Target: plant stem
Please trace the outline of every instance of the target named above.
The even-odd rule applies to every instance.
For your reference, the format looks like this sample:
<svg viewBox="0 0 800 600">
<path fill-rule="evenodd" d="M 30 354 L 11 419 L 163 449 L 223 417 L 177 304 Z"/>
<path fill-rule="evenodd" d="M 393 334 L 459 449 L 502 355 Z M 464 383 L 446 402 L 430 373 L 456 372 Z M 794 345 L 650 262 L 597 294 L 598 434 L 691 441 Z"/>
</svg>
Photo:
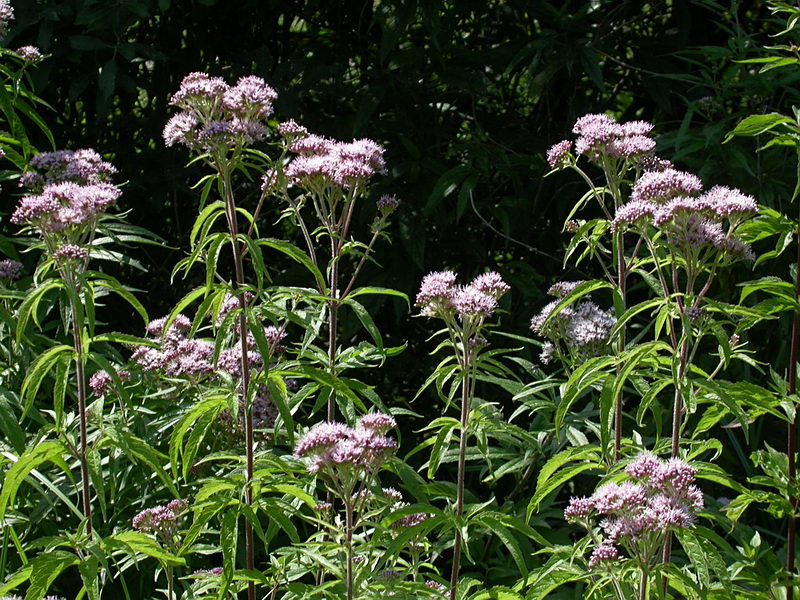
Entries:
<svg viewBox="0 0 800 600">
<path fill-rule="evenodd" d="M 673 407 L 673 416 L 671 442 L 671 457 L 675 459 L 678 455 L 680 436 L 680 432 L 683 408 L 681 384 L 686 372 L 689 343 L 689 333 L 685 331 L 683 340 L 681 343 L 680 358 L 675 384 L 675 391 Z"/>
<path fill-rule="evenodd" d="M 646 569 L 642 569 L 641 574 L 639 593 L 638 600 L 645 600 L 649 597 L 648 591 L 649 573 Z"/>
<path fill-rule="evenodd" d="M 86 386 L 84 364 L 82 324 L 78 319 L 78 307 L 74 305 L 74 300 L 71 299 L 72 324 L 75 355 L 80 435 L 80 445 L 79 460 L 81 468 L 82 496 L 83 513 L 86 520 L 86 535 L 92 535 L 92 513 L 87 455 L 88 440 L 87 431 Z M 72 287 L 79 301 L 80 290 L 73 277 L 70 273 L 65 279 L 66 284 Z"/>
<path fill-rule="evenodd" d="M 222 166 L 219 171 L 223 179 L 223 184 L 225 195 L 226 212 L 233 253 L 236 277 L 232 287 L 234 294 L 238 296 L 240 312 L 239 317 L 239 328 L 241 355 L 240 363 L 242 375 L 242 384 L 241 401 L 245 409 L 245 435 L 246 467 L 245 500 L 247 505 L 252 507 L 253 503 L 252 483 L 254 476 L 254 447 L 252 406 L 249 399 L 250 370 L 247 341 L 248 327 L 246 311 L 247 307 L 247 301 L 245 293 L 241 291 L 244 286 L 244 278 L 242 253 L 238 238 L 238 224 L 229 171 Z M 245 526 L 246 556 L 246 569 L 254 570 L 254 540 L 252 523 L 246 519 Z M 255 583 L 251 579 L 248 583 L 248 600 L 255 600 Z"/>
<path fill-rule="evenodd" d="M 173 583 L 173 569 L 171 565 L 165 565 L 165 571 L 167 579 L 168 593 L 168 600 L 173 600 L 174 596 Z"/>
<path fill-rule="evenodd" d="M 353 507 L 352 500 L 345 500 L 346 522 L 346 580 L 347 600 L 352 600 L 353 596 L 353 555 L 352 548 L 353 526 Z"/>
<path fill-rule="evenodd" d="M 626 286 L 627 272 L 624 251 L 624 236 L 621 230 L 613 234 L 616 238 L 617 260 L 617 285 L 621 301 L 621 305 L 617 319 L 621 318 L 625 311 L 626 297 Z M 621 387 L 614 400 L 614 453 L 615 461 L 619 461 L 621 457 L 621 446 L 623 406 L 623 400 L 622 389 Z M 625 329 L 624 327 L 619 330 L 617 342 L 617 350 L 619 356 L 624 352 L 626 341 Z M 619 363 L 616 368 L 618 378 L 624 368 L 624 364 Z"/>
<path fill-rule="evenodd" d="M 338 291 L 338 257 L 334 256 L 332 260 L 331 273 L 331 282 L 330 286 L 331 298 L 328 305 L 329 317 L 328 358 L 328 367 L 331 375 L 335 375 L 336 351 L 339 301 L 336 298 Z M 336 413 L 336 394 L 335 390 L 331 389 L 328 397 L 327 408 L 327 420 L 333 423 Z M 336 245 L 332 243 L 332 248 L 335 253 Z"/>
<path fill-rule="evenodd" d="M 786 596 L 787 600 L 793 600 L 795 596 L 792 580 L 795 568 L 796 526 L 796 517 L 794 513 L 798 506 L 798 498 L 790 498 L 793 510 L 789 516 L 787 526 L 787 546 L 786 567 L 789 580 L 787 584 Z M 798 348 L 798 339 L 800 335 L 800 312 L 795 311 L 793 318 L 791 337 L 790 355 L 788 372 L 789 388 L 789 395 L 793 396 L 796 392 Z M 787 426 L 787 473 L 790 487 L 796 477 L 796 466 L 795 462 L 797 421 L 795 416 Z M 797 256 L 796 261 L 797 269 L 800 269 L 800 231 L 796 235 Z M 796 298 L 800 298 L 800 270 L 796 274 L 795 290 Z"/>
<path fill-rule="evenodd" d="M 462 336 L 463 370 L 461 408 L 459 452 L 458 463 L 456 513 L 458 520 L 462 517 L 463 512 L 465 481 L 465 458 L 466 452 L 469 415 L 469 398 L 470 380 L 469 376 L 470 360 L 469 340 Z M 463 542 L 459 523 L 455 533 L 454 552 L 450 586 L 450 600 L 455 600 L 460 566 L 460 561 Z"/>
</svg>

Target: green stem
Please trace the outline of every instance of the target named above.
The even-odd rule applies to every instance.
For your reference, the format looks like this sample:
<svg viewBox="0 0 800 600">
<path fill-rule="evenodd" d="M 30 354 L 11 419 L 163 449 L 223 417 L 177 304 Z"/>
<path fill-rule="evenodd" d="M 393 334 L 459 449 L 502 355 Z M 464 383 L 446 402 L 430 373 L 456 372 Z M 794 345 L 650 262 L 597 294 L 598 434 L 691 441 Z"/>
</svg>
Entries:
<svg viewBox="0 0 800 600">
<path fill-rule="evenodd" d="M 460 426 L 461 425 L 459 448 L 457 483 L 456 515 L 459 522 L 455 533 L 454 552 L 450 586 L 450 600 L 455 600 L 458 581 L 463 540 L 461 534 L 460 519 L 463 513 L 465 482 L 465 460 L 467 444 L 469 415 L 469 401 L 470 379 L 469 374 L 470 360 L 469 340 L 465 335 L 462 339 L 462 350 L 463 356 L 462 363 L 463 371 Z"/>
<path fill-rule="evenodd" d="M 80 288 L 71 273 L 64 277 L 65 283 L 73 289 L 75 296 L 70 296 L 72 318 L 73 340 L 75 355 L 80 435 L 80 443 L 79 460 L 81 469 L 82 497 L 83 513 L 86 520 L 86 535 L 92 535 L 92 509 L 90 495 L 90 486 L 87 456 L 88 439 L 87 430 L 86 387 L 83 346 L 83 333 L 82 324 L 78 319 L 78 308 L 72 298 L 77 297 L 79 300 Z"/>
<path fill-rule="evenodd" d="M 165 571 L 167 579 L 167 587 L 168 585 L 167 596 L 168 600 L 173 600 L 174 596 L 173 581 L 173 569 L 171 565 L 165 565 Z"/>
</svg>

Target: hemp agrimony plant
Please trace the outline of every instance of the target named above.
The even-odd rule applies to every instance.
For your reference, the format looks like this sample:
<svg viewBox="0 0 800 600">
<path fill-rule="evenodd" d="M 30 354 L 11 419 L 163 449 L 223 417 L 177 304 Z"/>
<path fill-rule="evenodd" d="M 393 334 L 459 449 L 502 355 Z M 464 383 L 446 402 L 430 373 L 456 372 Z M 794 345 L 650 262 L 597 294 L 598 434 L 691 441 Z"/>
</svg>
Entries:
<svg viewBox="0 0 800 600">
<path fill-rule="evenodd" d="M 437 366 L 437 373 L 447 370 L 454 374 L 461 387 L 460 408 L 460 419 L 457 425 L 449 428 L 459 430 L 458 467 L 456 489 L 455 522 L 455 536 L 449 593 L 451 600 L 455 600 L 458 583 L 463 540 L 461 521 L 464 513 L 465 469 L 468 440 L 470 433 L 470 402 L 474 394 L 475 376 L 480 352 L 489 342 L 482 336 L 488 320 L 498 308 L 498 301 L 510 288 L 496 272 L 489 272 L 479 275 L 467 286 L 456 285 L 457 275 L 451 271 L 429 273 L 423 280 L 415 301 L 422 316 L 444 321 L 446 340 L 440 347 L 449 348 L 452 354 Z"/>
<path fill-rule="evenodd" d="M 702 445 L 692 437 L 689 448 L 680 448 L 687 421 L 700 402 L 723 403 L 743 428 L 748 426 L 744 409 L 730 401 L 730 385 L 715 380 L 733 357 L 742 358 L 738 336 L 755 321 L 743 318 L 749 312 L 709 296 L 719 272 L 738 261 L 754 261 L 754 253 L 738 232 L 759 210 L 753 198 L 737 190 L 718 185 L 703 193 L 700 179 L 653 155 L 652 125 L 641 121 L 619 123 L 607 116 L 594 114 L 579 118 L 573 131 L 578 135 L 573 156 L 571 141 L 561 142 L 549 150 L 547 159 L 553 169 L 572 167 L 591 187 L 570 213 L 565 229 L 573 234 L 565 259 L 595 257 L 609 282 L 561 282 L 549 290 L 557 298 L 532 320 L 532 330 L 548 339 L 541 356 L 543 363 L 558 357 L 569 372 L 555 417 L 557 430 L 579 395 L 599 391 L 599 436 L 604 448 L 575 447 L 556 455 L 544 468 L 529 513 L 559 484 L 590 468 L 613 469 L 623 454 L 621 425 L 623 414 L 622 391 L 631 384 L 642 395 L 636 419 L 643 426 L 643 415 L 664 389 L 673 388 L 670 446 L 671 465 L 683 464 L 678 456 L 702 452 Z M 605 538 L 597 537 L 594 524 L 582 520 L 596 548 L 588 564 L 593 573 L 602 567 L 618 598 L 632 596 L 624 566 L 610 560 L 618 557 L 613 518 L 621 517 L 593 496 L 568 507 L 567 517 L 586 517 L 594 510 L 608 518 L 599 524 Z M 663 564 L 660 594 L 664 595 L 667 578 L 681 578 L 677 569 L 670 569 L 672 529 L 668 526 L 631 531 L 622 546 L 639 571 L 638 597 L 650 597 L 649 577 L 659 559 Z M 650 514 L 655 499 L 681 512 L 685 507 L 675 497 L 667 503 L 646 480 L 625 487 L 635 498 L 619 499 L 619 508 L 636 505 L 635 514 Z M 713 334 L 719 345 L 719 363 L 707 372 L 696 366 L 706 335 Z M 585 295 L 610 285 L 614 296 L 615 314 L 602 310 Z M 598 201 L 603 216 L 589 221 L 571 221 L 576 212 L 593 198 Z M 582 154 L 600 168 L 606 185 L 597 187 L 577 163 Z M 656 297 L 628 305 L 634 274 Z M 614 457 L 618 460 L 601 465 L 611 420 L 608 413 L 613 413 Z M 689 499 L 693 511 L 702 506 L 702 496 L 695 490 Z M 661 468 L 653 455 L 645 454 L 643 460 L 657 471 Z M 634 443 L 651 433 L 644 429 L 631 435 Z M 624 331 L 635 324 L 638 335 L 631 341 Z M 637 322 L 648 310 L 653 316 L 647 325 Z M 682 519 L 680 528 L 691 526 L 693 519 Z M 596 494 L 620 490 L 604 486 Z M 733 335 L 725 333 L 725 325 L 734 327 Z M 653 449 L 660 448 L 657 430 Z M 590 509 L 595 499 L 602 507 Z"/>
<path fill-rule="evenodd" d="M 88 271 L 88 265 L 92 252 L 102 251 L 94 245 L 96 234 L 107 210 L 116 203 L 122 191 L 108 180 L 117 170 L 92 150 L 39 153 L 31 162 L 31 169 L 23 175 L 21 182 L 29 192 L 20 201 L 11 217 L 12 222 L 37 235 L 39 243 L 35 245 L 44 251 L 46 258 L 37 270 L 36 284 L 29 297 L 39 301 L 45 292 L 57 290 L 67 298 L 65 330 L 71 332 L 73 338 L 72 355 L 75 364 L 79 422 L 79 443 L 73 450 L 80 464 L 82 505 L 87 535 L 92 533 L 92 508 L 87 455 L 88 437 L 86 379 L 85 373 L 87 340 L 85 330 L 88 325 L 90 338 L 94 327 L 94 286 L 122 289 L 116 282 L 104 275 Z M 39 362 L 59 360 L 58 355 L 70 348 L 56 345 L 55 351 L 47 352 Z"/>
<path fill-rule="evenodd" d="M 196 230 L 212 223 L 208 221 L 209 214 L 224 213 L 228 232 L 227 239 L 232 250 L 235 275 L 230 286 L 230 293 L 238 299 L 238 325 L 240 348 L 241 403 L 244 408 L 245 424 L 245 456 L 246 466 L 245 501 L 248 506 L 253 505 L 254 450 L 252 401 L 250 391 L 252 349 L 248 347 L 249 326 L 244 263 L 245 248 L 253 247 L 248 237 L 253 231 L 261 205 L 260 201 L 253 216 L 238 207 L 234 195 L 234 173 L 245 168 L 249 145 L 264 138 L 267 131 L 266 120 L 273 112 L 272 102 L 277 98 L 276 92 L 257 76 L 242 77 L 231 87 L 223 79 L 202 73 L 191 73 L 183 79 L 179 88 L 169 102 L 182 110 L 169 120 L 164 129 L 163 136 L 168 147 L 178 142 L 188 147 L 196 157 L 212 169 L 214 175 L 206 179 L 206 192 L 215 182 L 221 199 L 202 212 L 195 226 Z M 248 520 L 245 524 L 246 550 L 246 567 L 254 570 L 254 544 L 252 523 Z M 249 221 L 250 228 L 246 236 L 240 236 L 240 215 Z M 193 253 L 215 240 L 207 237 L 200 240 Z M 255 586 L 251 580 L 248 584 L 248 599 L 255 600 Z M 189 261 L 183 264 L 188 268 L 193 261 L 191 256 Z M 259 282 L 264 274 L 257 271 Z"/>
<path fill-rule="evenodd" d="M 327 308 L 327 348 L 323 362 L 316 352 L 309 355 L 335 378 L 342 370 L 338 337 L 339 310 L 343 306 L 349 306 L 373 338 L 379 352 L 384 352 L 380 335 L 367 311 L 355 298 L 363 294 L 387 294 L 405 297 L 397 292 L 373 287 L 355 288 L 358 277 L 367 260 L 371 260 L 376 241 L 384 234 L 390 216 L 400 202 L 392 196 L 383 196 L 376 204 L 377 212 L 371 226 L 371 236 L 367 244 L 355 240 L 352 233 L 354 217 L 367 192 L 368 180 L 385 170 L 384 149 L 373 140 L 363 139 L 341 142 L 310 133 L 305 128 L 290 120 L 277 127 L 283 138 L 283 153 L 289 159 L 282 168 L 269 170 L 263 177 L 263 190 L 279 199 L 285 206 L 282 216 L 300 229 L 306 247 L 310 269 L 315 279 L 316 294 L 307 295 L 307 300 L 322 297 Z M 330 387 L 326 403 L 327 421 L 335 420 L 339 391 Z M 354 264 L 347 277 L 344 258 L 354 256 Z M 307 212 L 311 213 L 317 225 L 313 226 Z M 345 412 L 349 417 L 353 408 L 346 408 Z"/>
<path fill-rule="evenodd" d="M 587 566 L 603 580 L 607 579 L 618 600 L 636 597 L 640 600 L 650 597 L 651 574 L 657 570 L 666 536 L 673 531 L 687 528 L 695 522 L 695 513 L 704 506 L 702 491 L 693 483 L 697 470 L 680 459 L 660 460 L 652 454 L 646 452 L 639 455 L 624 468 L 630 479 L 620 483 L 612 482 L 601 485 L 590 497 L 573 497 L 564 511 L 564 516 L 568 521 L 581 525 L 589 534 L 593 547 Z M 629 563 L 637 577 L 631 578 L 625 563 Z M 627 559 L 620 554 L 620 549 L 624 549 Z"/>
<path fill-rule="evenodd" d="M 164 571 L 167 582 L 167 590 L 166 594 L 167 600 L 174 600 L 174 569 L 175 555 L 182 545 L 179 533 L 181 520 L 188 507 L 188 500 L 173 500 L 166 505 L 146 509 L 137 514 L 132 521 L 132 528 L 140 532 L 152 534 L 160 546 L 167 553 L 160 553 L 156 554 Z"/>
<path fill-rule="evenodd" d="M 308 472 L 315 474 L 324 481 L 329 492 L 344 505 L 345 513 L 345 525 L 342 546 L 344 556 L 346 599 L 351 600 L 360 595 L 354 588 L 354 560 L 353 535 L 358 524 L 356 519 L 359 513 L 365 512 L 366 502 L 378 471 L 393 455 L 397 446 L 396 441 L 385 434 L 397 425 L 391 416 L 380 413 L 371 413 L 360 417 L 357 427 L 351 428 L 343 424 L 334 422 L 324 422 L 316 425 L 298 440 L 294 453 L 297 458 L 309 458 Z"/>
</svg>

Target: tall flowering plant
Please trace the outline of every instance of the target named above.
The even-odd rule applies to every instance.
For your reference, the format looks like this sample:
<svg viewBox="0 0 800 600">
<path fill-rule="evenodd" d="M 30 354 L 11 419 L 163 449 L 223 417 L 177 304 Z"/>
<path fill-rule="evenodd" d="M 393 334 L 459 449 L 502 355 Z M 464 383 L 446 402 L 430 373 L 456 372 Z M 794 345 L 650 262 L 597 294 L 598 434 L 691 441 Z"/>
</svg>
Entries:
<svg viewBox="0 0 800 600">
<path fill-rule="evenodd" d="M 756 258 L 743 233 L 759 208 L 754 198 L 734 189 L 718 185 L 704 191 L 702 180 L 653 154 L 652 125 L 643 122 L 619 123 L 609 116 L 592 114 L 578 119 L 573 130 L 578 139 L 553 145 L 546 158 L 553 169 L 572 168 L 591 188 L 570 212 L 565 229 L 572 234 L 565 261 L 596 258 L 607 281 L 559 282 L 549 290 L 556 298 L 531 320 L 532 330 L 546 339 L 541 356 L 543 364 L 556 358 L 566 366 L 568 375 L 554 421 L 558 429 L 578 396 L 597 393 L 599 424 L 589 426 L 600 434 L 601 446 L 570 447 L 549 460 L 528 508 L 530 515 L 551 492 L 588 469 L 611 469 L 625 454 L 622 443 L 623 389 L 632 387 L 642 395 L 636 418 L 642 428 L 631 436 L 631 451 L 641 452 L 648 436 L 654 432 L 653 449 L 660 449 L 660 430 L 648 428 L 642 418 L 666 388 L 672 387 L 670 453 L 672 467 L 679 464 L 681 456 L 703 452 L 703 445 L 695 436 L 683 437 L 688 420 L 700 402 L 719 405 L 747 428 L 747 407 L 730 400 L 731 385 L 716 380 L 732 358 L 747 359 L 739 337 L 754 321 L 749 311 L 712 297 L 717 276 L 736 262 L 751 263 Z M 633 482 L 600 488 L 591 498 L 576 499 L 566 512 L 569 519 L 579 519 L 590 532 L 596 548 L 588 567 L 605 569 L 618 598 L 634 594 L 619 587 L 625 563 L 613 562 L 624 549 L 640 571 L 639 596 L 648 597 L 650 572 L 679 577 L 671 569 L 673 532 L 692 523 L 682 511 L 675 527 L 650 527 L 647 534 L 618 534 L 612 525 L 622 523 L 620 509 L 633 509 L 634 520 L 652 516 L 656 504 L 695 511 L 701 507 L 701 498 L 694 490 L 684 506 L 674 498 L 668 504 L 651 478 L 636 471 L 640 462 L 660 471 L 659 462 L 648 453 L 631 463 Z M 605 311 L 586 295 L 605 288 L 612 289 L 615 311 Z M 578 163 L 582 155 L 602 171 L 604 184 L 597 186 Z M 705 359 L 702 348 L 711 334 L 717 339 L 719 363 L 715 366 Z M 603 216 L 588 220 L 572 219 L 594 198 Z M 657 297 L 630 304 L 632 282 L 646 284 L 637 288 L 654 292 Z M 627 495 L 613 511 L 602 499 L 607 491 Z M 611 438 L 616 461 L 602 461 Z M 596 524 L 589 516 L 606 516 L 598 523 L 603 536 L 596 536 Z M 633 326 L 638 333 L 632 341 L 625 332 Z M 754 401 L 751 406 L 754 415 L 761 414 Z M 650 321 L 640 320 L 650 310 Z M 659 559 L 665 566 L 656 568 Z"/>
<path fill-rule="evenodd" d="M 106 213 L 120 197 L 122 191 L 109 180 L 117 170 L 92 149 L 38 154 L 31 162 L 31 168 L 23 176 L 21 182 L 29 192 L 19 202 L 10 220 L 38 238 L 37 246 L 43 250 L 45 258 L 37 270 L 35 280 L 37 284 L 30 293 L 29 311 L 33 311 L 43 295 L 49 291 L 59 289 L 68 300 L 67 318 L 64 327 L 73 336 L 73 347 L 57 346 L 40 357 L 36 367 L 56 367 L 64 352 L 71 351 L 75 366 L 79 422 L 79 443 L 73 450 L 80 463 L 82 504 L 86 533 L 92 532 L 92 510 L 87 453 L 88 439 L 86 379 L 87 342 L 85 329 L 88 325 L 90 338 L 93 334 L 94 316 L 94 287 L 105 287 L 121 292 L 121 286 L 110 277 L 87 270 L 92 256 L 102 255 L 103 249 L 94 243 L 96 233 L 107 218 Z M 24 327 L 30 312 L 20 314 L 19 335 L 24 334 Z"/>
<path fill-rule="evenodd" d="M 397 447 L 396 440 L 385 435 L 397 425 L 391 416 L 381 413 L 370 413 L 361 417 L 356 427 L 352 428 L 338 422 L 325 422 L 317 424 L 298 440 L 293 453 L 298 458 L 306 460 L 309 473 L 316 474 L 325 484 L 328 491 L 343 504 L 345 511 L 345 528 L 342 546 L 344 554 L 346 598 L 351 600 L 359 594 L 354 588 L 354 565 L 353 536 L 357 523 L 357 513 L 366 512 L 366 503 L 378 471 L 393 455 Z M 332 505 L 327 503 L 326 508 L 332 509 Z"/>
<path fill-rule="evenodd" d="M 596 200 L 605 218 L 594 219 L 581 223 L 574 232 L 573 242 L 567 252 L 567 259 L 581 243 L 587 244 L 587 252 L 598 259 L 605 276 L 614 288 L 616 317 L 620 318 L 625 311 L 627 300 L 628 276 L 633 266 L 626 251 L 624 231 L 612 232 L 610 250 L 599 244 L 599 239 L 609 232 L 609 225 L 614 213 L 624 202 L 624 186 L 631 173 L 635 172 L 641 158 L 648 155 L 656 146 L 651 136 L 653 124 L 643 121 L 620 123 L 605 114 L 587 114 L 576 121 L 572 131 L 576 136 L 573 155 L 573 141 L 564 140 L 556 144 L 548 150 L 547 159 L 551 169 L 571 168 L 585 180 L 590 189 L 571 211 L 568 221 L 582 206 L 592 199 Z M 622 435 L 623 396 L 621 388 L 614 399 L 614 455 L 619 460 Z M 605 186 L 596 186 L 584 169 L 580 167 L 577 160 L 578 156 L 584 156 L 602 170 Z M 614 339 L 616 353 L 622 354 L 626 347 L 625 327 L 620 327 Z M 624 366 L 621 362 L 616 368 L 619 375 Z"/>
<path fill-rule="evenodd" d="M 464 512 L 464 505 L 467 445 L 470 432 L 470 401 L 474 394 L 475 374 L 478 368 L 478 358 L 481 351 L 488 343 L 483 334 L 489 319 L 499 309 L 498 301 L 510 288 L 496 272 L 488 272 L 480 275 L 467 285 L 457 285 L 457 275 L 452 271 L 429 272 L 422 281 L 416 300 L 421 316 L 443 320 L 447 338 L 445 344 L 453 353 L 436 370 L 441 372 L 447 363 L 454 360 L 457 373 L 456 381 L 460 382 L 460 419 L 458 423 L 459 439 L 455 513 L 456 523 L 449 593 L 451 600 L 455 600 L 458 584 L 463 540 L 461 522 Z"/>
<path fill-rule="evenodd" d="M 671 532 L 691 527 L 696 519 L 696 512 L 704 507 L 703 494 L 694 483 L 696 469 L 676 457 L 664 462 L 652 454 L 646 452 L 639 455 L 624 468 L 629 480 L 603 484 L 589 497 L 573 497 L 564 511 L 565 518 L 570 522 L 581 525 L 589 534 L 592 550 L 587 567 L 609 582 L 618 600 L 636 597 L 643 600 L 650 597 L 651 575 L 658 567 L 665 538 Z M 639 573 L 638 583 L 629 579 L 621 563 L 630 562 Z"/>
<path fill-rule="evenodd" d="M 737 232 L 759 210 L 755 200 L 738 190 L 718 185 L 701 194 L 703 184 L 696 175 L 676 169 L 671 163 L 653 155 L 652 125 L 638 121 L 621 124 L 604 115 L 589 114 L 577 121 L 573 130 L 578 136 L 572 153 L 572 143 L 564 140 L 548 151 L 548 161 L 554 169 L 573 168 L 592 188 L 571 212 L 570 218 L 591 198 L 597 198 L 604 217 L 582 222 L 571 222 L 570 229 L 575 233 L 567 251 L 567 259 L 583 244 L 588 248 L 578 259 L 589 254 L 600 258 L 600 266 L 614 284 L 616 325 L 599 327 L 600 320 L 593 315 L 583 319 L 582 326 L 590 327 L 592 340 L 610 341 L 614 336 L 617 378 L 624 374 L 626 353 L 625 329 L 632 318 L 654 304 L 644 304 L 626 309 L 625 297 L 629 275 L 636 271 L 661 298 L 655 301 L 659 311 L 654 334 L 658 338 L 662 324 L 666 326 L 670 346 L 675 356 L 672 443 L 672 455 L 677 457 L 682 419 L 691 389 L 686 380 L 690 362 L 704 333 L 715 329 L 706 317 L 705 303 L 715 279 L 722 269 L 737 261 L 753 261 L 754 253 Z M 545 308 L 532 322 L 533 331 L 551 339 L 544 347 L 543 359 L 548 359 L 555 349 L 552 337 L 562 339 L 565 346 L 574 349 L 586 344 L 587 339 L 577 339 L 567 331 L 577 322 L 572 313 L 586 311 L 591 305 L 571 307 L 591 286 L 572 285 L 562 296 L 562 300 Z M 622 407 L 622 385 L 616 385 L 614 403 L 614 455 L 620 456 Z M 582 154 L 602 168 L 606 185 L 597 188 L 576 160 Z M 611 235 L 616 267 L 615 273 L 601 239 L 607 234 Z M 631 239 L 630 251 L 625 249 L 625 239 Z M 609 195 L 614 203 L 604 202 Z"/>
<path fill-rule="evenodd" d="M 358 241 L 355 234 L 355 224 L 363 206 L 371 179 L 385 171 L 384 148 L 374 141 L 366 138 L 345 142 L 310 133 L 306 128 L 290 120 L 279 125 L 285 166 L 266 171 L 262 181 L 262 189 L 280 201 L 284 207 L 282 215 L 299 229 L 305 244 L 307 262 L 314 279 L 315 292 L 305 297 L 313 305 L 321 297 L 325 300 L 319 305 L 327 311 L 327 337 L 326 360 L 322 365 L 329 375 L 336 377 L 344 368 L 340 365 L 339 312 L 342 306 L 349 306 L 368 331 L 380 352 L 384 351 L 380 334 L 366 310 L 355 298 L 363 294 L 388 294 L 406 297 L 398 292 L 374 287 L 355 288 L 358 278 L 367 261 L 372 260 L 375 244 L 385 233 L 391 215 L 400 203 L 394 196 L 384 195 L 375 204 L 370 237 L 367 243 Z M 336 418 L 337 402 L 343 400 L 335 388 L 329 388 L 326 402 L 327 418 L 330 422 Z M 347 257 L 352 257 L 352 266 L 347 270 Z M 345 413 L 352 413 L 352 408 L 345 407 Z"/>
<path fill-rule="evenodd" d="M 182 144 L 213 170 L 214 175 L 206 181 L 207 192 L 215 181 L 221 198 L 200 214 L 194 230 L 207 229 L 221 212 L 227 222 L 227 236 L 233 255 L 234 273 L 229 292 L 238 299 L 239 364 L 241 398 L 245 419 L 246 504 L 253 505 L 254 450 L 252 393 L 251 388 L 251 366 L 253 349 L 247 344 L 251 329 L 248 320 L 247 284 L 244 269 L 245 250 L 261 206 L 260 200 L 252 216 L 238 208 L 234 194 L 234 173 L 246 168 L 250 145 L 263 139 L 267 132 L 267 119 L 272 113 L 277 93 L 258 76 L 242 77 L 232 86 L 221 78 L 198 72 L 186 75 L 169 102 L 180 110 L 165 125 L 163 135 L 166 145 Z M 193 253 L 182 266 L 189 268 L 209 244 L 218 244 L 212 235 L 194 240 Z M 246 567 L 254 569 L 254 544 L 252 523 L 246 521 Z M 240 218 L 243 213 L 249 220 L 249 231 L 245 237 L 240 234 Z M 248 583 L 248 598 L 255 600 L 255 590 L 253 582 Z M 256 275 L 261 282 L 264 273 L 256 269 Z M 216 274 L 209 272 L 209 282 Z"/>
</svg>

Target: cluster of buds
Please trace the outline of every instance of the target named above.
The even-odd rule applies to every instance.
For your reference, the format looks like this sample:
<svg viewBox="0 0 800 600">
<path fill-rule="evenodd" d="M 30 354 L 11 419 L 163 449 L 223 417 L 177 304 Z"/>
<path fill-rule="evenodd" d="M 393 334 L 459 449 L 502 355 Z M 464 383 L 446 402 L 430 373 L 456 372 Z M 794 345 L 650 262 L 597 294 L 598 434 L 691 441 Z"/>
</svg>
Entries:
<svg viewBox="0 0 800 600">
<path fill-rule="evenodd" d="M 564 513 L 567 520 L 580 523 L 589 530 L 593 529 L 592 520 L 602 516 L 599 525 L 604 537 L 594 549 L 589 561 L 590 568 L 618 559 L 621 547 L 632 557 L 647 564 L 656 559 L 665 535 L 674 530 L 690 527 L 696 521 L 696 514 L 704 505 L 702 491 L 694 484 L 696 469 L 680 459 L 674 458 L 664 461 L 647 452 L 641 454 L 626 467 L 625 471 L 632 479 L 617 483 L 609 483 L 599 487 L 591 497 L 572 497 Z"/>
<path fill-rule="evenodd" d="M 139 346 L 132 355 L 132 359 L 145 371 L 159 371 L 171 377 L 183 377 L 195 380 L 213 373 L 212 361 L 214 350 L 214 343 L 207 341 L 188 338 L 191 327 L 191 321 L 179 313 L 165 330 L 168 318 L 165 317 L 151 321 L 147 328 L 147 334 L 157 347 Z"/>
<path fill-rule="evenodd" d="M 94 373 L 89 379 L 88 385 L 98 397 L 107 394 L 111 389 L 113 385 L 113 378 L 107 371 L 103 370 Z M 116 373 L 120 380 L 124 382 L 130 378 L 131 374 L 128 370 L 121 370 Z"/>
<path fill-rule="evenodd" d="M 650 136 L 654 125 L 644 121 L 634 121 L 619 123 L 614 119 L 604 114 L 587 114 L 577 120 L 573 128 L 573 133 L 577 135 L 574 146 L 576 155 L 585 155 L 592 159 L 598 159 L 606 156 L 617 159 L 636 159 L 651 152 L 655 147 L 655 142 Z M 564 140 L 550 147 L 547 153 L 548 164 L 554 169 L 566 167 L 575 160 L 571 153 L 573 143 L 569 140 Z"/>
<path fill-rule="evenodd" d="M 608 353 L 611 341 L 611 333 L 617 321 L 611 310 L 603 310 L 588 298 L 563 308 L 556 315 L 552 314 L 560 300 L 554 300 L 546 305 L 539 314 L 531 319 L 531 329 L 536 333 L 548 339 L 544 344 L 540 359 L 545 365 L 556 355 L 562 353 L 562 345 L 573 359 L 584 359 Z M 558 282 L 548 290 L 549 294 L 559 299 L 565 296 L 584 281 Z"/>
<path fill-rule="evenodd" d="M 219 353 L 216 365 L 213 361 L 214 353 L 214 342 L 190 338 L 191 320 L 179 313 L 165 331 L 167 317 L 154 320 L 147 326 L 147 334 L 155 346 L 137 346 L 131 358 L 145 371 L 162 373 L 169 377 L 187 379 L 194 383 L 217 378 L 226 373 L 237 383 L 242 379 L 241 361 L 242 351 L 240 339 L 236 339 L 233 344 Z M 266 386 L 260 384 L 252 401 L 254 426 L 264 431 L 274 425 L 278 412 Z M 246 341 L 250 369 L 257 372 L 264 368 L 264 359 L 258 349 L 254 336 L 248 332 Z M 273 353 L 283 350 L 280 342 L 286 334 L 280 329 L 271 325 L 264 328 L 264 335 Z M 103 392 L 110 381 L 110 376 L 104 372 L 94 374 L 89 384 L 98 394 Z M 223 322 L 227 313 L 238 306 L 238 299 L 230 296 L 223 304 L 218 317 L 218 326 Z M 240 398 L 240 405 L 236 419 L 236 432 L 241 432 L 244 428 L 245 415 L 244 400 Z M 234 420 L 226 409 L 219 414 L 220 423 L 226 426 L 232 425 Z"/>
<path fill-rule="evenodd" d="M 330 186 L 341 188 L 350 188 L 363 185 L 374 175 L 385 171 L 384 148 L 372 140 L 364 138 L 347 142 L 343 142 L 310 133 L 292 120 L 279 125 L 278 131 L 284 136 L 289 151 L 295 155 L 285 167 L 284 174 L 288 183 L 311 189 L 324 189 Z M 263 179 L 263 189 L 271 188 L 276 181 L 275 172 L 268 172 Z"/>
<path fill-rule="evenodd" d="M 23 266 L 20 262 L 10 259 L 5 259 L 0 261 L 0 280 L 4 279 L 10 281 L 19 279 Z"/>
</svg>

